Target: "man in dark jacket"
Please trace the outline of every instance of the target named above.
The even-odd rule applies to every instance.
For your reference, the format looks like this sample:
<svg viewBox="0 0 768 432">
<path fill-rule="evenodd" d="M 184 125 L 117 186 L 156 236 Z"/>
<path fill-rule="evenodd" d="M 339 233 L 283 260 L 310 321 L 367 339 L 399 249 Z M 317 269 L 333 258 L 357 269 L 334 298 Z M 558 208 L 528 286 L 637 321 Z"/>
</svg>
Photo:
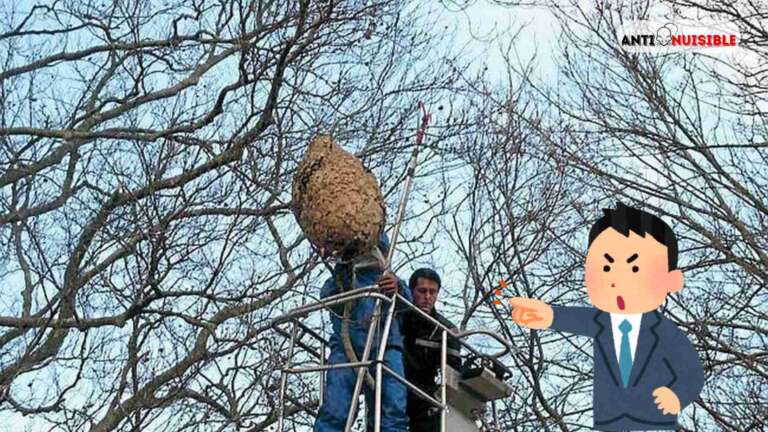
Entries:
<svg viewBox="0 0 768 432">
<path fill-rule="evenodd" d="M 405 374 L 408 381 L 414 384 L 428 394 L 433 396 L 438 388 L 436 380 L 441 364 L 441 333 L 439 328 L 423 318 L 416 312 L 410 311 L 404 315 L 402 330 L 404 341 Z M 441 286 L 440 277 L 433 269 L 422 268 L 415 271 L 410 278 L 409 283 L 415 305 L 440 323 L 456 332 L 456 326 L 450 321 L 437 312 L 434 306 Z M 429 402 L 421 398 L 414 391 L 408 391 L 407 412 L 411 432 L 436 432 L 440 430 L 440 410 Z M 449 335 L 448 340 L 447 361 L 450 366 L 457 368 L 461 367 L 460 346 L 457 340 Z"/>
</svg>

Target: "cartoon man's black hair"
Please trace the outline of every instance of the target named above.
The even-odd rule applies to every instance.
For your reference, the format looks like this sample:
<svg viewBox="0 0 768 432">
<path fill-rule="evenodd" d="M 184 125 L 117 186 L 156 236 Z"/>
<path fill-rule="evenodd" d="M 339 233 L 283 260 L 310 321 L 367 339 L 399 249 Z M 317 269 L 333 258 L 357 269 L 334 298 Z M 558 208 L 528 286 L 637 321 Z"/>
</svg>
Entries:
<svg viewBox="0 0 768 432">
<path fill-rule="evenodd" d="M 606 229 L 612 228 L 625 236 L 629 236 L 629 230 L 643 237 L 648 233 L 657 241 L 665 245 L 668 252 L 668 266 L 670 271 L 677 268 L 678 249 L 676 237 L 670 227 L 660 218 L 650 213 L 631 207 L 619 202 L 615 209 L 603 209 L 604 215 L 596 221 L 590 230 L 588 244 L 591 245 L 594 239 Z"/>
</svg>

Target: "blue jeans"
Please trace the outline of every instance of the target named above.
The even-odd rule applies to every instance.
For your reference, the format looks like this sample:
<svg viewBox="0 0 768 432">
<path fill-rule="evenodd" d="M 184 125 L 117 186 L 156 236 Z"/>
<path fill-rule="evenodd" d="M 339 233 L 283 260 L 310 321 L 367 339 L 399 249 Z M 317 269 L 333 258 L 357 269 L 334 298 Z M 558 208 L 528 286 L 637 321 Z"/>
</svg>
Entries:
<svg viewBox="0 0 768 432">
<path fill-rule="evenodd" d="M 314 425 L 314 432 L 339 432 L 344 430 L 355 384 L 358 369 L 348 368 L 327 370 L 322 406 Z M 385 432 L 406 432 L 408 424 L 406 412 L 406 387 L 385 371 L 382 375 L 382 389 L 381 430 Z M 384 364 L 400 375 L 404 376 L 402 353 L 399 349 L 387 349 L 384 358 Z M 367 423 L 369 430 L 373 430 L 374 416 L 374 389 L 364 385 L 368 416 Z M 332 348 L 327 364 L 336 364 L 349 362 L 341 346 Z M 375 367 L 371 367 L 370 371 L 375 377 Z"/>
</svg>

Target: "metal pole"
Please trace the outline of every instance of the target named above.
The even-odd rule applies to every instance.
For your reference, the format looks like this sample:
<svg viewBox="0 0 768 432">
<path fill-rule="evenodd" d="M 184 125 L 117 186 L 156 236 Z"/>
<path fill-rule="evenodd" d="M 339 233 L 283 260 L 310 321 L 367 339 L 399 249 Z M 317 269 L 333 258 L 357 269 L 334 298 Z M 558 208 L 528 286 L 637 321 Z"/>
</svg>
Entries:
<svg viewBox="0 0 768 432">
<path fill-rule="evenodd" d="M 320 375 L 320 383 L 319 390 L 320 388 L 319 404 L 320 408 L 323 404 L 324 397 L 325 379 L 325 371 L 319 371 Z M 320 366 L 325 366 L 325 360 L 326 346 L 324 342 L 321 342 L 320 355 L 321 353 L 319 362 Z"/>
<path fill-rule="evenodd" d="M 424 134 L 427 126 L 430 120 L 430 116 L 426 111 L 423 102 L 419 101 L 419 107 L 422 111 L 423 115 L 420 126 L 417 129 L 416 144 L 413 150 L 406 173 L 404 192 L 399 205 L 395 225 L 394 225 L 390 248 L 387 255 L 386 264 L 385 268 L 390 268 L 395 248 L 399 235 L 400 227 L 404 214 L 406 205 L 408 200 L 417 163 L 419 149 L 423 141 Z"/>
<path fill-rule="evenodd" d="M 383 364 L 382 367 L 384 372 L 388 374 L 393 378 L 407 387 L 411 391 L 423 399 L 429 402 L 433 406 L 438 408 L 442 408 L 442 404 L 432 396 L 428 394 L 408 381 L 385 364 Z"/>
<path fill-rule="evenodd" d="M 281 369 L 280 399 L 280 401 L 278 424 L 277 432 L 282 432 L 283 428 L 285 407 L 285 398 L 287 379 L 286 369 L 290 368 L 293 353 L 297 330 L 297 325 L 293 321 L 292 326 L 291 337 L 289 346 L 287 366 Z"/>
<path fill-rule="evenodd" d="M 440 428 L 441 432 L 446 432 L 447 424 L 447 405 L 446 394 L 447 362 L 447 331 L 443 330 L 442 332 L 441 349 L 441 375 L 442 375 L 440 388 L 441 392 L 441 402 L 443 406 L 441 410 L 441 426 Z"/>
<path fill-rule="evenodd" d="M 346 432 L 350 432 L 356 416 L 359 396 L 362 388 L 363 381 L 368 366 L 364 366 L 359 368 L 350 406 L 344 431 Z M 378 320 L 378 316 L 374 312 L 367 336 L 363 354 L 360 360 L 362 362 L 367 362 L 370 356 L 371 347 L 373 342 L 373 338 L 375 326 L 375 322 Z M 377 310 L 381 300 L 376 299 L 374 310 L 375 312 Z"/>
<path fill-rule="evenodd" d="M 291 374 L 302 374 L 321 371 L 325 371 L 333 369 L 352 368 L 358 368 L 368 366 L 372 366 L 373 362 L 371 361 L 364 362 L 349 362 L 330 364 L 320 366 L 320 365 L 301 368 L 296 368 L 286 369 L 286 373 Z"/>
<path fill-rule="evenodd" d="M 422 143 L 426 128 L 430 120 L 430 115 L 427 113 L 423 102 L 419 101 L 418 105 L 423 114 L 420 125 L 417 129 L 416 141 L 407 170 L 403 195 L 399 204 L 397 216 L 386 260 L 385 269 L 390 269 L 395 248 L 399 235 L 400 227 L 405 212 L 405 208 L 409 197 L 418 157 L 419 149 Z M 392 301 L 390 302 L 388 314 L 384 328 L 384 333 L 380 336 L 381 342 L 379 352 L 377 358 L 375 384 L 375 399 L 374 432 L 381 432 L 381 410 L 382 364 L 389 336 L 390 329 L 396 308 L 397 298 L 397 290 L 392 295 Z M 380 309 L 378 303 L 374 313 L 378 313 Z"/>
<path fill-rule="evenodd" d="M 390 309 L 389 309 L 385 323 L 383 334 L 379 337 L 381 341 L 377 357 L 375 383 L 375 405 L 374 428 L 374 432 L 381 432 L 381 413 L 382 371 L 383 359 L 385 354 L 391 326 L 397 304 L 396 297 L 396 293 L 393 297 L 393 302 L 389 305 Z"/>
</svg>

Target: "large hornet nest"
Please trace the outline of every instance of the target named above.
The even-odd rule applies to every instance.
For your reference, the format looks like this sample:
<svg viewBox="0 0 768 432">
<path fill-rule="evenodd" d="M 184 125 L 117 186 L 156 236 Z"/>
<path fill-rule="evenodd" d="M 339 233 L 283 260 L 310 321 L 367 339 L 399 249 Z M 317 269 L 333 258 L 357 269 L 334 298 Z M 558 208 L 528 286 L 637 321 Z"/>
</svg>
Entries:
<svg viewBox="0 0 768 432">
<path fill-rule="evenodd" d="M 385 220 L 385 212 L 382 195 L 377 181 L 373 174 L 365 168 L 359 159 L 343 150 L 327 135 L 318 135 L 311 143 L 293 178 L 292 196 L 293 200 L 293 212 L 304 233 L 312 244 L 325 256 L 333 256 L 346 260 L 368 251 L 377 245 L 379 234 L 383 231 Z"/>
</svg>

